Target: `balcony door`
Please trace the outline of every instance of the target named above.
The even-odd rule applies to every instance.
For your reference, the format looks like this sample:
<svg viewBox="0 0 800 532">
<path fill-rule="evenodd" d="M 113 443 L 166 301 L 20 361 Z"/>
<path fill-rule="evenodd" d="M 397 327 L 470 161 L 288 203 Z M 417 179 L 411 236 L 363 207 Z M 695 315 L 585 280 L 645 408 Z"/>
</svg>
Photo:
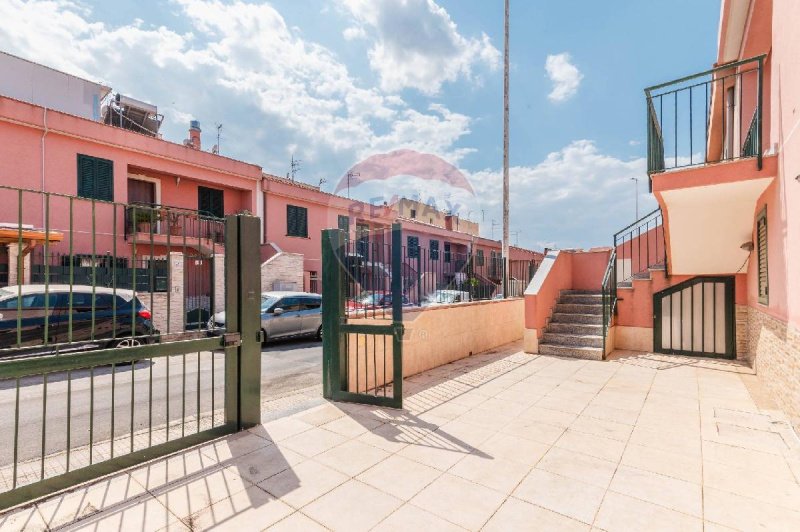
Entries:
<svg viewBox="0 0 800 532">
<path fill-rule="evenodd" d="M 135 203 L 139 203 L 151 205 L 156 203 L 156 188 L 154 182 L 146 181 L 135 179 L 128 179 L 128 202 L 132 204 Z"/>
</svg>

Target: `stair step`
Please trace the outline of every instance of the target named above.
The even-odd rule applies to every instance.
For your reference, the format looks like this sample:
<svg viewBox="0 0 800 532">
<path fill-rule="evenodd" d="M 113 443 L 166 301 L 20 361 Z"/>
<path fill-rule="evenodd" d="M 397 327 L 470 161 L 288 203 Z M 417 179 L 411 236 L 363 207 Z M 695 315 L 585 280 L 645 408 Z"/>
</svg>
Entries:
<svg viewBox="0 0 800 532">
<path fill-rule="evenodd" d="M 603 321 L 602 313 L 600 314 L 589 314 L 565 313 L 555 312 L 552 316 L 551 323 L 562 323 L 585 324 L 602 325 Z"/>
<path fill-rule="evenodd" d="M 543 342 L 550 345 L 555 345 L 573 347 L 587 347 L 602 348 L 603 344 L 603 339 L 602 335 L 585 335 L 558 333 L 546 331 L 543 336 Z"/>
<path fill-rule="evenodd" d="M 602 315 L 603 310 L 602 303 L 600 302 L 594 304 L 559 303 L 555 304 L 554 313 L 562 313 L 569 314 L 567 313 L 582 314 L 597 314 Z"/>
<path fill-rule="evenodd" d="M 602 348 L 584 347 L 576 347 L 547 344 L 539 344 L 539 354 L 545 355 L 558 356 L 596 360 L 603 360 L 603 352 Z"/>
<path fill-rule="evenodd" d="M 577 323 L 556 323 L 552 322 L 546 327 L 546 332 L 583 335 L 602 335 L 602 325 L 598 325 Z"/>
<path fill-rule="evenodd" d="M 602 291 L 598 290 L 588 290 L 570 289 L 562 290 L 561 293 L 563 295 L 600 295 Z"/>
<path fill-rule="evenodd" d="M 559 299 L 558 303 L 573 304 L 602 304 L 602 294 L 562 294 Z"/>
</svg>

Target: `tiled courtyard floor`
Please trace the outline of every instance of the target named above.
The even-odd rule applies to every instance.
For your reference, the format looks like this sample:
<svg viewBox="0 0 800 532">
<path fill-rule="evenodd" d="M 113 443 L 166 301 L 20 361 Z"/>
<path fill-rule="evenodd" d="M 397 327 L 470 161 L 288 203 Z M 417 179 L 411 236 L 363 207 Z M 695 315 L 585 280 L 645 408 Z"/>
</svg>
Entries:
<svg viewBox="0 0 800 532">
<path fill-rule="evenodd" d="M 493 353 L 478 355 L 407 379 L 404 411 L 328 403 L 147 465 L 0 517 L 1 530 L 80 529 L 103 530 L 260 530 L 572 530 L 800 530 L 800 444 L 781 413 L 771 408 L 751 370 L 733 362 L 636 353 L 599 362 L 523 354 L 517 344 Z"/>
</svg>

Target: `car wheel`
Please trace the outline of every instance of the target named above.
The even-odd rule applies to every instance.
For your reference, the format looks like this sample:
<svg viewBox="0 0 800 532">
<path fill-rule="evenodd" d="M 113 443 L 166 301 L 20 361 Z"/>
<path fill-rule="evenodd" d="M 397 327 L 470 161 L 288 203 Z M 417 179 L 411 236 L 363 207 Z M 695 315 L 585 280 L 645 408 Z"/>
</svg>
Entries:
<svg viewBox="0 0 800 532">
<path fill-rule="evenodd" d="M 126 338 L 117 341 L 113 346 L 117 348 L 136 347 L 143 345 L 139 339 L 135 338 Z"/>
<path fill-rule="evenodd" d="M 323 329 L 322 325 L 320 325 L 316 333 L 316 338 L 319 342 L 320 341 L 323 339 Z"/>
<path fill-rule="evenodd" d="M 268 342 L 268 338 L 267 333 L 265 329 L 263 329 L 261 330 L 262 336 L 262 346 L 266 345 Z"/>
</svg>

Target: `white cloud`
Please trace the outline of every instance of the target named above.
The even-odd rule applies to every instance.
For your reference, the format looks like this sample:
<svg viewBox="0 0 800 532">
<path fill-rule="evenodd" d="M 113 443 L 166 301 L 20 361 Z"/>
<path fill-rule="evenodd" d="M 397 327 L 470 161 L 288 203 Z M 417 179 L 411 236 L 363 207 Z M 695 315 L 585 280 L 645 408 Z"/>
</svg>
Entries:
<svg viewBox="0 0 800 532">
<path fill-rule="evenodd" d="M 474 74 L 475 67 L 483 66 L 493 70 L 499 65 L 500 54 L 486 34 L 468 38 L 461 35 L 446 10 L 431 0 L 339 0 L 362 29 L 368 27 L 374 35 L 375 40 L 369 52 L 370 67 L 379 75 L 381 88 L 385 91 L 397 91 L 407 88 L 413 88 L 427 94 L 437 94 L 443 83 L 455 81 L 460 78 L 478 79 Z"/>
<path fill-rule="evenodd" d="M 354 26 L 346 28 L 343 32 L 343 38 L 348 41 L 366 38 L 366 32 L 364 28 L 360 26 Z"/>
<path fill-rule="evenodd" d="M 168 117 L 162 129 L 166 137 L 178 141 L 185 137 L 187 115 L 207 123 L 220 122 L 225 125 L 222 153 L 264 165 L 266 170 L 282 173 L 286 144 L 300 145 L 298 156 L 308 163 L 331 157 L 345 168 L 357 157 L 378 149 L 406 147 L 429 148 L 447 152 L 451 142 L 468 131 L 470 118 L 444 109 L 414 110 L 400 96 L 360 85 L 332 50 L 299 36 L 272 6 L 235 1 L 227 4 L 218 0 L 173 0 L 187 29 L 183 33 L 166 26 L 154 26 L 137 19 L 119 27 L 93 20 L 92 11 L 68 0 L 6 0 L 0 3 L 0 49 L 71 73 L 108 83 L 116 90 L 158 105 Z M 336 167 L 318 170 L 328 174 L 340 170 Z"/>
<path fill-rule="evenodd" d="M 546 73 L 548 77 L 553 84 L 553 88 L 548 95 L 549 99 L 554 102 L 562 102 L 570 98 L 575 95 L 584 76 L 575 65 L 571 63 L 571 57 L 567 52 L 563 53 L 547 56 L 545 66 Z"/>
</svg>

